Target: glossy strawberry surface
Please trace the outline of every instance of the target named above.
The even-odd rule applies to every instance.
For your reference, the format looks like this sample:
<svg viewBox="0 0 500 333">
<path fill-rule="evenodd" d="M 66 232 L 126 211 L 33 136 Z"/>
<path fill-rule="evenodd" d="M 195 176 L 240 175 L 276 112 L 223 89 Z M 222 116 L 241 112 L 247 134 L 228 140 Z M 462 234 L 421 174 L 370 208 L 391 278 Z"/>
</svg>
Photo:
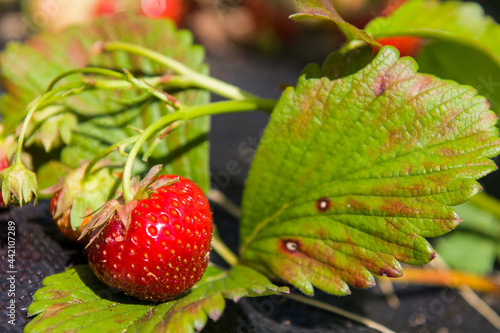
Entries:
<svg viewBox="0 0 500 333">
<path fill-rule="evenodd" d="M 115 213 L 100 232 L 94 231 L 93 236 L 97 235 L 87 249 L 90 267 L 103 282 L 128 294 L 144 300 L 163 301 L 173 298 L 192 287 L 202 276 L 209 262 L 210 244 L 212 233 L 212 219 L 209 204 L 201 189 L 188 179 L 179 176 L 179 181 L 159 188 L 148 199 L 140 200 L 132 211 L 128 231 L 116 213 Z M 160 176 L 174 179 L 178 176 Z"/>
<path fill-rule="evenodd" d="M 383 46 L 391 45 L 395 47 L 399 50 L 401 56 L 409 56 L 416 57 L 421 48 L 423 44 L 423 39 L 415 37 L 407 36 L 400 36 L 396 37 L 392 37 L 380 38 L 376 40 Z"/>
</svg>

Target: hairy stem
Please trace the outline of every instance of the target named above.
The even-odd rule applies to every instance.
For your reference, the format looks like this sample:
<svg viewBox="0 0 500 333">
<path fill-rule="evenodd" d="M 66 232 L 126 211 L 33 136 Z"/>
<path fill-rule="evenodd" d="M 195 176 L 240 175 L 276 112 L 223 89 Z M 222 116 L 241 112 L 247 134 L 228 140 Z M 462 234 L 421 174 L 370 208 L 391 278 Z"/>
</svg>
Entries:
<svg viewBox="0 0 500 333">
<path fill-rule="evenodd" d="M 24 140 L 29 123 L 34 113 L 39 107 L 42 101 L 52 97 L 59 93 L 67 91 L 73 89 L 81 87 L 83 83 L 71 83 L 60 87 L 60 88 L 52 90 L 40 96 L 29 104 L 28 111 L 23 124 L 20 134 L 18 138 L 17 146 L 15 156 L 14 164 L 21 164 L 21 156 Z"/>
<path fill-rule="evenodd" d="M 121 42 L 107 42 L 102 45 L 103 50 L 108 51 L 114 51 L 121 50 L 148 58 L 169 68 L 188 79 L 192 84 L 200 88 L 205 89 L 224 97 L 235 100 L 242 100 L 255 97 L 256 96 L 245 91 L 240 88 L 204 74 L 195 71 L 181 63 L 171 58 L 147 48 L 132 44 Z"/>
<path fill-rule="evenodd" d="M 111 153 L 116 150 L 121 146 L 130 144 L 136 140 L 138 139 L 139 135 L 136 135 L 123 140 L 116 143 L 110 146 L 92 158 L 92 159 L 88 164 L 85 169 L 83 178 L 82 179 L 83 181 L 87 180 L 90 175 L 93 168 L 100 160 Z"/>
<path fill-rule="evenodd" d="M 55 85 L 61 80 L 66 77 L 75 74 L 99 74 L 105 76 L 110 76 L 119 79 L 124 79 L 125 75 L 122 73 L 116 71 L 103 68 L 93 67 L 86 67 L 84 68 L 80 68 L 69 70 L 58 75 L 54 78 L 52 80 L 46 88 L 46 92 L 52 90 Z"/>
<path fill-rule="evenodd" d="M 147 127 L 139 137 L 132 148 L 130 152 L 124 168 L 123 179 L 123 195 L 127 203 L 134 199 L 130 184 L 133 163 L 139 151 L 146 140 L 157 131 L 178 120 L 186 121 L 204 116 L 208 116 L 225 113 L 248 111 L 262 109 L 268 110 L 274 108 L 276 100 L 254 99 L 247 99 L 249 100 L 219 102 L 197 106 L 190 106 L 162 117 Z"/>
</svg>

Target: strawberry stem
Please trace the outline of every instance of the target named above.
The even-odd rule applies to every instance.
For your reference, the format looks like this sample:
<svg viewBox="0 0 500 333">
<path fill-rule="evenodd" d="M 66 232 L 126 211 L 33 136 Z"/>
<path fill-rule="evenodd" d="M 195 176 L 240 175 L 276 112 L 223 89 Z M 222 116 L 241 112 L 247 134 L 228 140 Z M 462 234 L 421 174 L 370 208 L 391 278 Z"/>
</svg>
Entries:
<svg viewBox="0 0 500 333">
<path fill-rule="evenodd" d="M 54 78 L 52 80 L 46 88 L 46 92 L 52 90 L 55 85 L 61 80 L 66 77 L 75 74 L 100 74 L 100 75 L 113 77 L 119 79 L 124 79 L 126 78 L 124 74 L 116 71 L 103 68 L 91 67 L 86 67 L 84 68 L 79 68 L 66 71 L 58 75 Z"/>
<path fill-rule="evenodd" d="M 135 78 L 129 71 L 119 72 L 103 68 L 91 67 L 86 67 L 66 71 L 56 76 L 48 85 L 46 92 L 52 90 L 57 83 L 66 77 L 76 74 L 98 74 L 104 76 L 112 77 L 115 79 L 101 79 L 94 77 L 83 77 L 81 81 L 84 86 L 82 90 L 99 89 L 122 89 L 137 88 L 146 91 L 148 95 L 152 95 L 168 104 L 172 104 L 173 100 L 162 90 L 156 87 L 162 86 L 169 89 L 181 90 L 198 87 L 192 81 L 182 76 L 174 75 L 166 75 L 149 77 Z M 44 107 L 58 101 L 53 98 L 45 101 L 40 107 Z"/>
<path fill-rule="evenodd" d="M 124 168 L 123 179 L 123 195 L 126 203 L 132 201 L 134 196 L 132 192 L 130 182 L 133 163 L 144 142 L 157 131 L 178 120 L 187 121 L 195 118 L 225 113 L 249 111 L 261 109 L 268 110 L 272 110 L 278 101 L 273 100 L 261 99 L 252 99 L 237 101 L 226 101 L 196 106 L 190 106 L 170 114 L 164 116 L 148 126 L 139 137 L 132 148 L 130 152 Z"/>
<path fill-rule="evenodd" d="M 233 253 L 221 239 L 216 229 L 214 229 L 213 234 L 213 236 L 211 242 L 211 246 L 214 251 L 230 265 L 233 266 L 237 264 L 238 260 L 237 256 Z"/>
<path fill-rule="evenodd" d="M 23 124 L 20 134 L 18 138 L 17 146 L 15 156 L 14 164 L 22 164 L 21 159 L 22 148 L 24 143 L 24 139 L 27 131 L 30 120 L 35 111 L 39 108 L 41 102 L 54 96 L 62 92 L 66 92 L 72 89 L 79 88 L 82 86 L 82 82 L 77 82 L 64 85 L 56 89 L 49 91 L 38 97 L 28 105 L 28 111 Z"/>
<path fill-rule="evenodd" d="M 257 97 L 254 95 L 245 91 L 240 88 L 207 75 L 198 72 L 171 58 L 147 48 L 128 43 L 120 42 L 107 42 L 102 44 L 102 50 L 107 51 L 117 51 L 119 50 L 146 57 L 169 68 L 179 74 L 183 76 L 195 86 L 199 88 L 205 89 L 224 97 L 235 100 L 243 100 Z"/>
<path fill-rule="evenodd" d="M 90 160 L 84 171 L 84 176 L 82 177 L 82 181 L 86 181 L 90 175 L 93 168 L 100 160 L 121 147 L 130 144 L 139 138 L 139 134 L 125 139 L 114 144 L 110 146 L 106 149 L 102 151 Z"/>
</svg>

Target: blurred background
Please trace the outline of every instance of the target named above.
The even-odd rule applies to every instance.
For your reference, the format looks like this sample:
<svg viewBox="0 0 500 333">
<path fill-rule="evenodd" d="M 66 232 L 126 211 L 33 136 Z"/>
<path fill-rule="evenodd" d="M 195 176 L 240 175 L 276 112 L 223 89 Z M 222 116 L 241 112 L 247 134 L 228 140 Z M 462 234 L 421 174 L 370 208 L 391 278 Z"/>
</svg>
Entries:
<svg viewBox="0 0 500 333">
<path fill-rule="evenodd" d="M 160 20 L 171 19 L 180 27 L 191 30 L 197 43 L 205 46 L 212 75 L 265 98 L 279 98 L 284 86 L 293 85 L 303 67 L 309 62 L 321 62 L 344 42 L 343 37 L 332 24 L 314 21 L 294 22 L 287 17 L 298 10 L 294 0 L 48 0 L 0 0 L 0 51 L 10 40 L 23 40 L 42 31 L 59 31 L 69 26 L 87 22 L 96 17 L 115 15 L 122 13 L 145 16 Z M 464 301 L 454 289 L 399 285 L 394 287 L 399 298 L 398 306 L 390 305 L 381 295 L 388 293 L 378 286 L 369 290 L 354 290 L 353 296 L 342 298 L 334 297 L 318 292 L 318 298 L 378 321 L 400 332 L 496 332 L 495 328 Z M 213 187 L 223 191 L 234 203 L 239 204 L 245 179 L 260 138 L 267 123 L 268 115 L 260 112 L 213 116 L 211 135 L 211 173 Z M 372 332 L 366 328 L 320 310 L 316 310 L 292 301 L 269 308 L 270 299 L 242 300 L 238 306 L 231 305 L 220 322 L 208 326 L 206 331 L 233 332 L 236 317 L 238 330 L 244 332 Z M 10 211 L 2 218 L 19 220 L 23 246 L 19 258 L 26 261 L 26 278 L 18 282 L 25 288 L 22 302 L 26 307 L 30 303 L 32 293 L 38 289 L 43 277 L 62 271 L 65 267 L 84 261 L 80 248 L 63 240 L 51 223 L 46 203 L 34 207 Z M 374 17 L 389 14 L 405 1 L 401 0 L 331 0 L 343 18 L 361 28 Z M 233 250 L 238 248 L 237 221 L 223 211 L 215 208 L 214 213 L 221 235 Z M 426 41 L 392 41 L 384 42 L 394 44 L 402 54 L 417 57 Z M 500 0 L 482 0 L 477 2 L 498 22 L 500 17 Z M 488 191 L 500 198 L 499 171 L 482 181 Z M 498 277 L 498 269 L 491 270 L 500 251 L 495 247 L 489 263 L 476 272 Z M 500 298 L 485 294 L 483 299 L 493 308 L 500 312 Z M 476 257 L 465 259 L 471 251 L 465 250 L 462 257 L 455 257 L 458 263 L 468 262 L 477 263 Z M 459 252 L 463 241 L 459 239 L 447 245 L 451 252 Z M 473 211 L 467 211 L 471 220 L 492 218 Z M 239 172 L 229 174 L 227 170 L 236 162 Z M 500 231 L 500 222 L 491 220 L 492 224 Z M 500 93 L 498 87 L 494 84 L 492 94 Z M 39 237 L 41 232 L 51 237 Z M 485 244 L 480 238 L 478 243 Z"/>
</svg>

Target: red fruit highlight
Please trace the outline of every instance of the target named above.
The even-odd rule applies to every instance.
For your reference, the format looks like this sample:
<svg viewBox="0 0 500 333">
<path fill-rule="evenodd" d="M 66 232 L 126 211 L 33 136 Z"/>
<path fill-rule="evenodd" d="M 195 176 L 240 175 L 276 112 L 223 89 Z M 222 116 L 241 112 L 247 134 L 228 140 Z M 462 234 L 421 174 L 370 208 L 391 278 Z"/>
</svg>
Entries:
<svg viewBox="0 0 500 333">
<path fill-rule="evenodd" d="M 141 9 L 144 14 L 149 17 L 156 18 L 169 18 L 173 20 L 177 23 L 180 22 L 184 14 L 184 7 L 183 0 L 141 0 Z"/>
<path fill-rule="evenodd" d="M 94 16 L 110 16 L 124 10 L 122 3 L 118 0 L 104 0 L 98 2 L 96 7 L 94 10 Z"/>
<path fill-rule="evenodd" d="M 423 39 L 416 37 L 408 37 L 405 36 L 401 37 L 394 37 L 380 38 L 376 40 L 383 46 L 390 45 L 396 47 L 399 51 L 401 56 L 410 56 L 415 57 L 418 53 L 423 43 Z"/>
<path fill-rule="evenodd" d="M 380 38 L 376 40 L 383 46 L 391 45 L 395 47 L 399 50 L 401 56 L 407 56 L 416 57 L 421 48 L 423 44 L 423 40 L 422 38 L 407 36 L 397 36 L 391 37 Z M 391 0 L 387 2 L 380 16 L 388 16 L 405 3 L 408 1 L 406 0 Z"/>
<path fill-rule="evenodd" d="M 127 224 L 120 220 L 119 214 L 115 212 L 102 229 L 93 230 L 92 240 L 87 249 L 90 267 L 101 281 L 132 296 L 145 300 L 164 301 L 171 299 L 186 291 L 200 280 L 208 265 L 212 232 L 212 219 L 209 204 L 201 189 L 191 181 L 185 178 L 170 175 L 158 177 L 160 181 L 165 178 L 173 180 L 179 178 L 177 182 L 157 188 L 148 199 L 139 200 L 130 215 L 130 220 L 126 231 Z"/>
</svg>

